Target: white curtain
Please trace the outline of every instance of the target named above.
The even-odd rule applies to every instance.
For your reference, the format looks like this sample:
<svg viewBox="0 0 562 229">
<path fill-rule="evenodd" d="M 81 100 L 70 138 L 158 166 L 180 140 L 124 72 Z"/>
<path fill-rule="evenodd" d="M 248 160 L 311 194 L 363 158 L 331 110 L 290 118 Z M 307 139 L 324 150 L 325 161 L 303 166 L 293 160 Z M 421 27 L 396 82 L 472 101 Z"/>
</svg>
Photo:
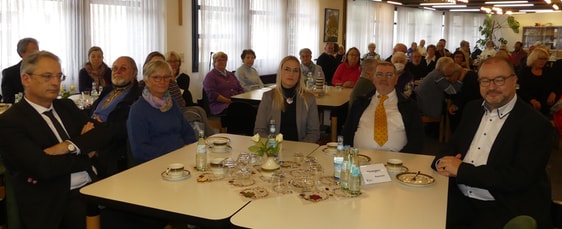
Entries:
<svg viewBox="0 0 562 229">
<path fill-rule="evenodd" d="M 403 43 L 409 47 L 413 41 L 417 43 L 422 39 L 426 40 L 426 47 L 430 44 L 436 44 L 439 39 L 443 38 L 442 29 L 442 11 L 436 11 L 426 10 L 404 7 L 397 7 L 397 25 L 396 27 L 398 36 L 397 37 L 396 42 Z"/>
<path fill-rule="evenodd" d="M 376 52 L 380 54 L 383 59 L 391 55 L 393 46 L 393 40 L 394 6 L 390 4 L 382 3 L 377 3 L 365 0 L 348 0 L 347 27 L 346 48 L 357 47 L 362 54 L 368 51 L 367 47 L 369 43 L 373 42 L 377 45 Z"/>
<path fill-rule="evenodd" d="M 318 0 L 301 1 L 293 0 L 241 0 L 237 1 L 227 0 L 200 0 L 200 35 L 199 44 L 200 50 L 199 57 L 200 71 L 204 77 L 211 68 L 212 54 L 222 50 L 229 56 L 228 60 L 227 69 L 231 71 L 236 70 L 242 63 L 240 56 L 242 50 L 250 48 L 256 52 L 256 59 L 254 65 L 259 74 L 271 74 L 276 73 L 279 62 L 285 55 L 298 55 L 298 50 L 308 46 L 313 52 L 317 51 L 318 32 L 317 27 L 319 23 L 317 18 Z"/>
<path fill-rule="evenodd" d="M 460 43 L 463 39 L 469 42 L 472 50 L 475 45 L 475 42 L 480 38 L 480 34 L 478 30 L 483 23 L 487 15 L 480 13 L 446 13 L 445 19 L 446 23 L 445 30 L 445 34 L 447 34 L 447 47 L 452 53 L 456 48 L 460 47 Z"/>
<path fill-rule="evenodd" d="M 78 72 L 88 60 L 87 51 L 93 45 L 103 48 L 106 63 L 111 66 L 112 62 L 119 56 L 126 55 L 133 57 L 140 66 L 148 53 L 155 50 L 164 51 L 164 40 L 165 34 L 164 1 L 156 0 L 133 0 L 129 1 L 113 0 L 85 0 L 81 1 L 71 0 L 0 0 L 0 68 L 4 69 L 19 62 L 21 59 L 17 53 L 17 42 L 24 37 L 32 37 L 38 40 L 40 50 L 47 50 L 59 56 L 63 73 L 68 76 L 63 85 L 78 85 Z"/>
</svg>

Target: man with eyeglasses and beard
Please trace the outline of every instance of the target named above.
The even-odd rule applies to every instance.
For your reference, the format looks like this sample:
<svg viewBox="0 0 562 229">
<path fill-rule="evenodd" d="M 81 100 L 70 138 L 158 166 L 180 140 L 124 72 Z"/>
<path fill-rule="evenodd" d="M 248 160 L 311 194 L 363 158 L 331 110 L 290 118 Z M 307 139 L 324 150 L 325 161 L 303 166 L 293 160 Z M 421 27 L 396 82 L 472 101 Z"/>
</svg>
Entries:
<svg viewBox="0 0 562 229">
<path fill-rule="evenodd" d="M 15 104 L 0 116 L 0 151 L 5 164 L 8 170 L 7 174 L 13 185 L 15 198 L 19 211 L 18 212 L 23 228 L 86 228 L 86 215 L 96 215 L 95 207 L 89 209 L 77 190 L 95 180 L 96 176 L 90 159 L 98 148 L 103 147 L 108 141 L 106 129 L 95 121 L 90 119 L 69 99 L 58 99 L 61 83 L 66 78 L 61 72 L 60 59 L 55 55 L 46 51 L 41 51 L 30 55 L 23 60 L 21 67 L 21 80 L 24 90 L 24 97 L 20 102 Z"/>
<path fill-rule="evenodd" d="M 98 99 L 93 103 L 91 116 L 109 128 L 111 137 L 111 143 L 106 147 L 98 151 L 95 159 L 98 170 L 101 177 L 107 177 L 117 173 L 126 169 L 128 164 L 127 157 L 127 146 L 128 138 L 126 124 L 131 106 L 139 97 L 141 93 L 136 77 L 138 72 L 136 63 L 131 57 L 123 56 L 114 61 L 112 68 L 112 76 L 111 80 L 112 84 L 104 89 Z"/>
<path fill-rule="evenodd" d="M 552 145 L 553 127 L 547 119 L 517 96 L 516 87 L 518 78 L 510 61 L 500 57 L 491 57 L 482 63 L 478 72 L 480 92 L 485 101 L 475 100 L 466 106 L 460 125 L 445 149 L 437 154 L 431 166 L 441 175 L 449 177 L 449 185 L 447 215 L 447 228 L 503 228 L 508 221 L 518 216 L 525 215 L 532 217 L 540 228 L 552 228 L 550 183 L 545 170 Z"/>
</svg>

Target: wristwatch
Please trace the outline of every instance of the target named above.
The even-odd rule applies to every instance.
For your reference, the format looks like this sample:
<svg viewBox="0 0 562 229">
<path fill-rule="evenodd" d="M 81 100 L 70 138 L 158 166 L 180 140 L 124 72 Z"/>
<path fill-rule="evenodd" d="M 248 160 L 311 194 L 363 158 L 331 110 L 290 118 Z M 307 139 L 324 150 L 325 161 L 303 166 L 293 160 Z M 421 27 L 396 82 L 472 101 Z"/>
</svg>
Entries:
<svg viewBox="0 0 562 229">
<path fill-rule="evenodd" d="M 69 152 L 70 153 L 76 152 L 76 148 L 70 141 L 66 141 L 69 143 L 67 147 L 67 149 Z"/>
</svg>

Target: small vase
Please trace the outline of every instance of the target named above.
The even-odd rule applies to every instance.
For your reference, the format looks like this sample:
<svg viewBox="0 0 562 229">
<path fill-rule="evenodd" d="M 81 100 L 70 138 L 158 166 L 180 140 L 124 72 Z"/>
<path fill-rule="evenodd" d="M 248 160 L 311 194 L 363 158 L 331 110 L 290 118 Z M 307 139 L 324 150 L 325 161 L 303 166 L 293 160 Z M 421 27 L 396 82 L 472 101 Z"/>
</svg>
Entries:
<svg viewBox="0 0 562 229">
<path fill-rule="evenodd" d="M 275 161 L 275 157 L 271 156 L 268 156 L 264 163 L 261 166 L 262 169 L 265 170 L 270 170 L 268 171 L 279 169 L 280 167 L 280 165 Z"/>
</svg>

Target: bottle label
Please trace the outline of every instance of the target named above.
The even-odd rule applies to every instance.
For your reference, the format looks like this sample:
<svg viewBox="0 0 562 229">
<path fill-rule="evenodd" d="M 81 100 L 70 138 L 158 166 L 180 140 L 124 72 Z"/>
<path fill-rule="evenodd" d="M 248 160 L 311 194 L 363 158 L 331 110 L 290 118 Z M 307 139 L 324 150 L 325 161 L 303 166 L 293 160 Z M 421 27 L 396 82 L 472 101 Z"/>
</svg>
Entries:
<svg viewBox="0 0 562 229">
<path fill-rule="evenodd" d="M 358 166 L 354 165 L 352 165 L 350 169 L 350 172 L 351 176 L 360 176 L 360 170 Z"/>
<path fill-rule="evenodd" d="M 341 173 L 343 161 L 343 157 L 334 157 L 334 177 L 337 181 L 338 180 L 341 178 Z"/>
</svg>

